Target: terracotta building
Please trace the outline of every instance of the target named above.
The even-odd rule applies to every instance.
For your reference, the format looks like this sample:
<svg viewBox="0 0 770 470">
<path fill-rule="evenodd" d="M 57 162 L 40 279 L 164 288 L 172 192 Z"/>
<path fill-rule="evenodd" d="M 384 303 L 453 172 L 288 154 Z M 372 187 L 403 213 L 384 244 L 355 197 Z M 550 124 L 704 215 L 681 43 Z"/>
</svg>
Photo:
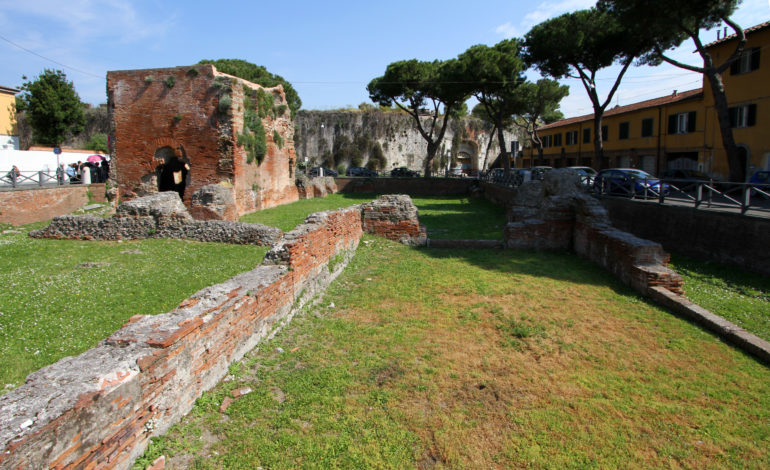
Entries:
<svg viewBox="0 0 770 470">
<path fill-rule="evenodd" d="M 298 194 L 294 181 L 295 150 L 293 141 L 294 127 L 282 87 L 267 88 L 218 71 L 209 64 L 166 68 L 107 72 L 108 103 L 111 123 L 111 174 L 117 184 L 119 198 L 125 199 L 161 191 L 178 191 L 189 208 L 195 193 L 208 185 L 218 185 L 220 195 L 223 186 L 232 196 L 227 218 L 297 200 Z"/>
</svg>

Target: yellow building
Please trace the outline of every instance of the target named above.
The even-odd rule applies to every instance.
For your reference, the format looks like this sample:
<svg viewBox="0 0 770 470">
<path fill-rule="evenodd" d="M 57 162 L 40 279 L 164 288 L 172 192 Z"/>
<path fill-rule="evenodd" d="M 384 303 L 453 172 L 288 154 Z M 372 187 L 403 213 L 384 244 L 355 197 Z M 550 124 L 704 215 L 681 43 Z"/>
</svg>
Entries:
<svg viewBox="0 0 770 470">
<path fill-rule="evenodd" d="M 563 120 L 541 127 L 538 131 L 544 146 L 542 159 L 536 148 L 528 148 L 522 162 L 523 167 L 546 165 L 555 167 L 574 166 L 590 166 L 597 169 L 613 167 L 636 167 L 652 173 L 667 167 L 689 167 L 689 163 L 683 163 L 681 159 L 697 159 L 698 155 L 704 152 L 703 141 L 704 114 L 701 89 L 679 93 L 674 91 L 671 95 L 609 109 L 604 114 L 602 126 L 604 161 L 597 161 L 594 149 L 594 132 L 593 114 Z"/>
<path fill-rule="evenodd" d="M 16 127 L 16 119 L 15 96 L 21 90 L 0 86 L 0 149 L 18 149 L 19 145 L 18 140 L 18 135 Z"/>
<path fill-rule="evenodd" d="M 525 167 L 544 165 L 556 167 L 573 166 L 590 166 L 597 169 L 616 167 L 634 167 L 656 174 L 666 169 L 696 169 L 726 180 L 729 173 L 709 83 L 704 79 L 704 88 L 682 92 L 675 91 L 670 95 L 607 110 L 603 118 L 604 161 L 599 162 L 595 156 L 593 141 L 593 114 L 566 119 L 539 128 L 538 132 L 544 144 L 542 158 L 532 145 L 526 150 L 519 166 Z M 744 54 L 723 77 L 729 105 L 735 141 L 745 153 L 749 173 L 758 168 L 770 168 L 770 138 L 768 134 L 770 119 L 770 59 L 760 61 L 761 50 L 770 44 L 770 21 L 746 30 L 747 42 Z M 707 45 L 716 63 L 724 61 L 735 48 L 736 36 L 729 36 Z"/>
<path fill-rule="evenodd" d="M 767 51 L 770 44 L 770 22 L 766 22 L 745 30 L 747 41 L 741 58 L 733 63 L 730 69 L 722 75 L 729 106 L 734 139 L 742 152 L 748 176 L 758 169 L 770 169 L 770 56 Z M 707 113 L 706 134 L 706 144 L 708 148 L 713 149 L 703 163 L 706 170 L 722 176 L 727 176 L 728 172 L 727 162 L 722 142 L 710 85 L 706 80 L 704 86 L 704 100 Z M 735 49 L 737 38 L 733 35 L 711 43 L 706 46 L 716 63 L 721 63 L 730 56 Z"/>
</svg>

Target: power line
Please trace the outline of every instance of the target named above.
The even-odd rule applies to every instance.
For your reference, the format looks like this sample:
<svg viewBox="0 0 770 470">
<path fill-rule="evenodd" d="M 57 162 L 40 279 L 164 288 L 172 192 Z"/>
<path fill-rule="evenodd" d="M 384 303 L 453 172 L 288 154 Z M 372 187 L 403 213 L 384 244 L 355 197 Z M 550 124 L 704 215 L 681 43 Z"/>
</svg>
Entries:
<svg viewBox="0 0 770 470">
<path fill-rule="evenodd" d="M 33 55 L 61 66 L 68 69 L 87 75 L 97 78 L 105 78 L 102 76 L 96 75 L 92 73 L 75 68 L 49 58 L 28 49 L 12 41 L 1 35 L 0 34 L 0 39 L 1 39 L 14 46 L 24 51 Z"/>
</svg>

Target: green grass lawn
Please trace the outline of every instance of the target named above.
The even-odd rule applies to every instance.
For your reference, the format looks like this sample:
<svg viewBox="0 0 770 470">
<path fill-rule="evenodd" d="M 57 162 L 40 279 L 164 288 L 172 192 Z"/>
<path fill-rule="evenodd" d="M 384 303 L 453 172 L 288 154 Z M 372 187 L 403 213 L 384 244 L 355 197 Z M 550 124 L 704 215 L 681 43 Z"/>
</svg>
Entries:
<svg viewBox="0 0 770 470">
<path fill-rule="evenodd" d="M 132 315 L 165 313 L 175 308 L 178 303 L 204 287 L 220 282 L 258 265 L 267 251 L 267 247 L 241 246 L 173 240 L 154 240 L 114 242 L 32 239 L 27 236 L 26 229 L 47 225 L 41 223 L 23 227 L 23 233 L 0 235 L 0 374 L 0 394 L 22 384 L 27 374 L 64 357 L 80 354 L 121 327 Z"/>
<path fill-rule="evenodd" d="M 139 468 L 164 453 L 169 468 L 495 468 L 770 468 L 770 369 L 699 328 L 647 302 L 599 268 L 570 254 L 488 250 L 461 251 L 411 248 L 367 235 L 352 261 L 317 306 L 296 317 L 290 325 L 230 368 L 230 377 L 199 399 L 190 415 L 155 442 L 134 468 Z M 247 386 L 254 391 L 235 400 L 224 413 L 218 407 L 233 389 Z"/>
<path fill-rule="evenodd" d="M 502 232 L 506 222 L 504 209 L 482 198 L 474 198 L 451 196 L 412 196 L 413 201 L 418 208 L 420 223 L 426 226 L 429 238 L 440 239 L 487 239 L 498 240 L 502 239 Z M 247 214 L 240 218 L 241 222 L 259 223 L 279 228 L 286 232 L 303 222 L 308 215 L 314 212 L 331 210 L 371 201 L 377 198 L 376 194 L 338 193 L 321 198 L 301 200 L 290 204 Z"/>
<path fill-rule="evenodd" d="M 770 277 L 752 273 L 714 263 L 697 260 L 681 256 L 672 255 L 670 267 L 682 275 L 687 299 L 740 326 L 765 340 L 770 341 Z"/>
</svg>

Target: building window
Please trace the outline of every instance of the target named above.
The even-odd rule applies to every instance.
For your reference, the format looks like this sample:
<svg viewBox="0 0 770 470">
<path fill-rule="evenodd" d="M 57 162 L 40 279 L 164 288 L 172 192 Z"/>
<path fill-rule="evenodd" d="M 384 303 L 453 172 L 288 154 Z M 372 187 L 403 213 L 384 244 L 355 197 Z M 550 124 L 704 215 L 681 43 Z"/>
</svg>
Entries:
<svg viewBox="0 0 770 470">
<path fill-rule="evenodd" d="M 560 133 L 553 135 L 553 145 L 557 147 L 561 146 L 562 144 L 562 134 Z"/>
<path fill-rule="evenodd" d="M 604 142 L 608 141 L 608 125 L 607 127 L 606 125 L 601 127 L 602 139 L 603 143 Z"/>
<path fill-rule="evenodd" d="M 542 139 L 543 148 L 550 148 L 552 145 L 552 140 L 553 136 L 551 135 L 546 135 L 548 136 L 544 136 Z"/>
<path fill-rule="evenodd" d="M 732 128 L 744 128 L 754 126 L 756 123 L 756 104 L 748 104 L 750 105 L 745 105 L 729 108 L 730 124 Z"/>
<path fill-rule="evenodd" d="M 733 62 L 730 67 L 731 75 L 736 75 L 748 73 L 758 69 L 760 61 L 760 47 L 753 48 L 743 51 L 740 57 Z"/>
<path fill-rule="evenodd" d="M 641 137 L 652 137 L 653 135 L 653 129 L 654 119 L 652 118 L 647 118 L 642 120 L 642 121 Z"/>
<path fill-rule="evenodd" d="M 578 132 L 579 131 L 575 130 L 573 131 L 569 131 L 565 133 L 565 137 L 566 143 L 567 146 L 572 145 L 574 145 L 578 143 Z"/>
<path fill-rule="evenodd" d="M 668 134 L 684 134 L 694 132 L 696 123 L 696 114 L 695 110 L 690 112 L 680 113 L 669 115 L 669 119 Z"/>
<path fill-rule="evenodd" d="M 583 130 L 583 143 L 590 143 L 591 141 L 591 132 L 590 128 L 586 128 L 584 129 Z"/>
<path fill-rule="evenodd" d="M 629 129 L 630 125 L 629 122 L 623 122 L 619 124 L 619 139 L 621 140 L 625 140 L 629 138 Z"/>
</svg>

